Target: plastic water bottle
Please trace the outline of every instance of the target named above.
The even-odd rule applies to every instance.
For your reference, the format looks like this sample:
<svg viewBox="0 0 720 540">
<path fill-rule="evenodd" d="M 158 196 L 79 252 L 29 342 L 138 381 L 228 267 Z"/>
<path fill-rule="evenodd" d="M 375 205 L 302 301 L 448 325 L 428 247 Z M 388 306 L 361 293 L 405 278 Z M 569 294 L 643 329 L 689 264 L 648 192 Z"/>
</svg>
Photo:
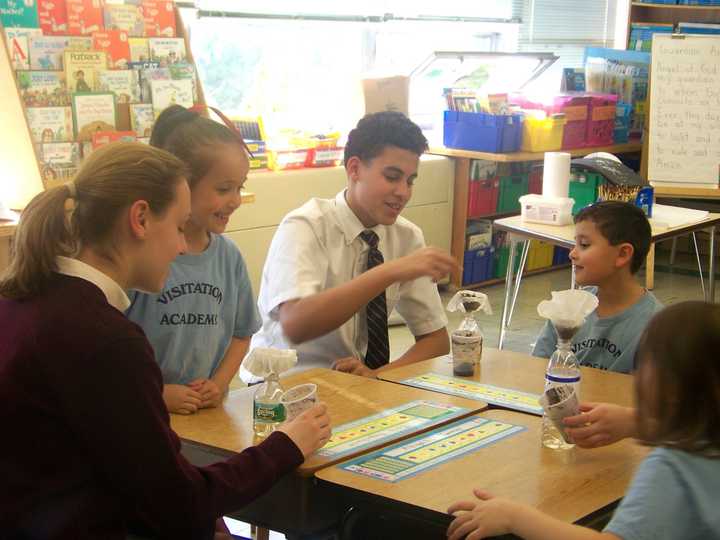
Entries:
<svg viewBox="0 0 720 540">
<path fill-rule="evenodd" d="M 581 375 L 577 359 L 571 348 L 571 340 L 577 329 L 568 329 L 556 328 L 558 335 L 558 344 L 549 361 L 545 376 L 545 390 L 557 386 L 573 386 L 579 399 Z M 548 416 L 544 413 L 542 428 L 542 445 L 552 449 L 569 449 L 575 446 L 567 442 Z"/>
<path fill-rule="evenodd" d="M 253 424 L 254 434 L 259 437 L 264 438 L 273 432 L 279 424 L 285 420 L 285 408 L 281 401 L 283 390 L 280 384 L 278 374 L 274 373 L 270 373 L 256 391 L 254 395 L 253 412 Z"/>
</svg>

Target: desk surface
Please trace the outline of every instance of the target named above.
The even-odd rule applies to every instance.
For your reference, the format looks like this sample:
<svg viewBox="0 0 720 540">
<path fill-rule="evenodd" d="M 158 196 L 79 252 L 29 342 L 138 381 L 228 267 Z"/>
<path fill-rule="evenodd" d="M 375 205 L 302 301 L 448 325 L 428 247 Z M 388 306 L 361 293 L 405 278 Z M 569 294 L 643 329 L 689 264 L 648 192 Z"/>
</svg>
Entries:
<svg viewBox="0 0 720 540">
<path fill-rule="evenodd" d="M 498 162 L 515 162 L 542 161 L 546 152 L 526 152 L 522 151 L 507 153 L 501 153 L 483 152 L 442 147 L 431 147 L 427 153 L 449 157 L 465 158 Z M 640 152 L 642 149 L 642 143 L 625 143 L 619 144 L 597 147 L 560 150 L 558 151 L 570 153 L 572 157 L 584 156 L 596 152 L 606 152 L 619 154 L 633 152 Z"/>
<path fill-rule="evenodd" d="M 527 427 L 524 431 L 409 478 L 395 483 L 386 482 L 346 471 L 336 466 L 321 470 L 315 474 L 321 481 L 412 505 L 434 512 L 445 513 L 450 504 L 460 500 L 473 500 L 473 487 L 481 487 L 496 495 L 528 504 L 566 522 L 574 522 L 620 499 L 626 491 L 635 469 L 649 450 L 630 440 L 625 440 L 610 446 L 591 450 L 575 449 L 568 451 L 554 451 L 541 446 L 541 418 L 511 411 L 492 410 L 481 413 L 477 416 Z"/>
<path fill-rule="evenodd" d="M 575 228 L 573 224 L 562 226 L 545 225 L 536 223 L 524 223 L 520 215 L 496 220 L 492 223 L 494 228 L 526 237 L 545 241 L 568 248 L 575 247 Z M 720 221 L 720 213 L 709 213 L 707 218 L 699 222 L 672 228 L 659 228 L 652 224 L 652 241 L 654 242 L 670 238 L 717 225 Z"/>
<path fill-rule="evenodd" d="M 547 359 L 532 357 L 525 354 L 503 350 L 484 348 L 480 367 L 473 376 L 466 379 L 506 388 L 539 394 L 543 391 L 545 370 L 547 366 Z M 604 401 L 626 406 L 632 405 L 634 401 L 633 376 L 586 367 L 582 367 L 581 397 L 585 401 Z M 380 376 L 383 380 L 397 382 L 429 372 L 452 376 L 452 365 L 445 356 L 381 372 Z"/>
<path fill-rule="evenodd" d="M 461 407 L 468 409 L 466 416 L 487 408 L 486 403 L 399 385 L 325 369 L 314 369 L 281 379 L 282 386 L 287 389 L 298 384 L 317 383 L 319 399 L 328 405 L 333 427 L 395 407 L 414 400 L 428 400 Z M 252 416 L 254 388 L 232 391 L 220 407 L 212 409 L 202 409 L 193 415 L 171 415 L 171 426 L 182 439 L 229 452 L 237 452 L 256 443 L 253 433 Z M 309 458 L 297 469 L 301 475 L 309 475 L 318 469 L 416 434 L 424 430 L 419 430 L 408 434 L 399 435 L 388 442 L 381 442 L 369 448 L 335 458 L 326 457 L 315 454 Z M 424 429 L 431 429 L 450 421 L 446 419 Z"/>
</svg>

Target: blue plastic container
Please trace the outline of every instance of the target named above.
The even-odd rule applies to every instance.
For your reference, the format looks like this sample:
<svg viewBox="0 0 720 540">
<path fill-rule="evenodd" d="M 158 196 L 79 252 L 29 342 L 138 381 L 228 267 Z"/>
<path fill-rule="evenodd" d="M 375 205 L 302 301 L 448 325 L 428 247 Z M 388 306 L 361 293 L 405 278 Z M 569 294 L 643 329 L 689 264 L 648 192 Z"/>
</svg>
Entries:
<svg viewBox="0 0 720 540">
<path fill-rule="evenodd" d="M 477 113 L 454 111 L 444 111 L 444 130 L 443 139 L 445 147 L 488 152 L 514 152 L 519 150 L 522 142 L 522 115 L 494 115 L 483 113 Z"/>
<path fill-rule="evenodd" d="M 569 253 L 570 251 L 569 249 L 560 247 L 561 246 L 555 246 L 553 255 L 553 259 L 552 266 L 562 265 L 570 263 Z"/>
<path fill-rule="evenodd" d="M 494 247 L 488 247 L 478 250 L 466 251 L 464 255 L 463 280 L 463 285 L 473 284 L 493 279 Z"/>
</svg>

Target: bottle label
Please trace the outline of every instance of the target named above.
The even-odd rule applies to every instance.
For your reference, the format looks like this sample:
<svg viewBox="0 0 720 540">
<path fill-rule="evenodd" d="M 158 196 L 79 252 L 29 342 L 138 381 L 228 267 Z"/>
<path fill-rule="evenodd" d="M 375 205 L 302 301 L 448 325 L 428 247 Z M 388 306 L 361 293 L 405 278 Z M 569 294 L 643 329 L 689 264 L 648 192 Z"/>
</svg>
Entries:
<svg viewBox="0 0 720 540">
<path fill-rule="evenodd" d="M 255 422 L 264 423 L 279 423 L 285 421 L 286 417 L 284 404 L 278 403 L 263 403 L 255 401 L 254 406 L 253 415 Z"/>
<path fill-rule="evenodd" d="M 579 374 L 572 376 L 563 376 L 551 375 L 550 373 L 546 373 L 545 378 L 548 383 L 563 384 L 572 384 L 579 383 L 581 378 Z"/>
</svg>

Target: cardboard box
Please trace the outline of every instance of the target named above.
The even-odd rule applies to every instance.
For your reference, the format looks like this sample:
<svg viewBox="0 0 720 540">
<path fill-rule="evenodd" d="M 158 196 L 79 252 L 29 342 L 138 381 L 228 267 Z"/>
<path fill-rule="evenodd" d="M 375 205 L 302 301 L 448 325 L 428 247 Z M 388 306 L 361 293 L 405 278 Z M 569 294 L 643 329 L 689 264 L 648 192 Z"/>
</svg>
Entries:
<svg viewBox="0 0 720 540">
<path fill-rule="evenodd" d="M 365 101 L 365 113 L 368 114 L 383 111 L 396 111 L 408 115 L 409 77 L 405 76 L 394 76 L 392 77 L 363 79 L 362 82 Z"/>
</svg>

